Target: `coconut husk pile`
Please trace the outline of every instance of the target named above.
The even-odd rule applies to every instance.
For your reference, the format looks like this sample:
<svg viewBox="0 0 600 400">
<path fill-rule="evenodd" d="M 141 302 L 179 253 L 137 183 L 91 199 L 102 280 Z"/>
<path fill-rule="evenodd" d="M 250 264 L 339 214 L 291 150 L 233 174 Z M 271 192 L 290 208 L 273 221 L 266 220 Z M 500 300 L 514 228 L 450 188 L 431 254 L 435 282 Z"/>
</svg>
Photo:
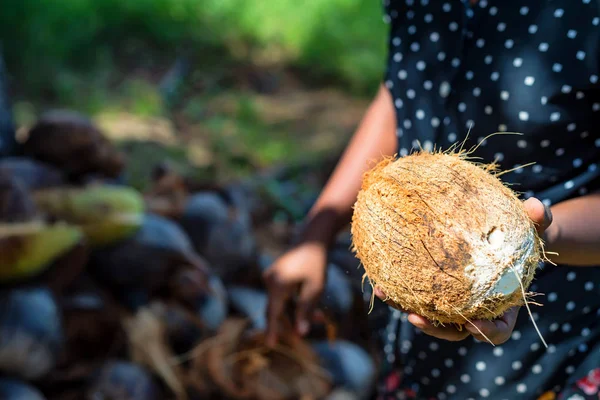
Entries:
<svg viewBox="0 0 600 400">
<path fill-rule="evenodd" d="M 276 400 L 289 399 L 321 399 L 331 390 L 331 379 L 327 371 L 320 366 L 318 357 L 304 341 L 294 335 L 291 329 L 275 347 L 266 346 L 264 333 L 250 331 L 246 320 L 232 319 L 224 323 L 216 336 L 202 343 L 191 352 L 194 356 L 187 378 L 205 398 L 254 399 Z"/>
<path fill-rule="evenodd" d="M 151 186 L 139 192 L 120 179 L 127 160 L 87 117 L 67 111 L 47 112 L 22 138 L 23 155 L 0 161 L 0 294 L 7 295 L 23 288 L 49 289 L 52 295 L 26 291 L 14 300 L 13 309 L 0 309 L 0 328 L 15 332 L 14 325 L 26 335 L 22 351 L 2 352 L 0 339 L 0 365 L 23 365 L 23 370 L 10 373 L 46 399 L 67 400 L 96 399 L 129 400 L 245 399 L 260 400 L 297 399 L 323 399 L 334 388 L 331 378 L 310 346 L 310 340 L 351 340 L 366 346 L 371 342 L 365 330 L 367 314 L 359 292 L 355 297 L 352 311 L 342 316 L 322 311 L 309 338 L 297 338 L 288 326 L 282 341 L 274 349 L 266 347 L 263 330 L 252 327 L 247 315 L 229 305 L 227 288 L 231 285 L 250 287 L 265 295 L 261 276 L 267 259 L 282 253 L 293 239 L 299 215 L 307 210 L 326 177 L 320 164 L 312 172 L 307 166 L 292 172 L 272 171 L 243 182 L 199 182 L 177 173 L 166 162 L 154 168 Z M 34 365 L 45 365 L 32 379 L 25 369 Z M 38 307 L 43 307 L 52 318 L 37 321 Z M 299 181 L 306 186 L 297 192 L 289 189 Z M 356 260 L 347 261 L 347 270 L 356 270 Z M 18 353 L 19 363 L 6 358 Z M 311 193 L 300 193 L 312 184 Z"/>
</svg>

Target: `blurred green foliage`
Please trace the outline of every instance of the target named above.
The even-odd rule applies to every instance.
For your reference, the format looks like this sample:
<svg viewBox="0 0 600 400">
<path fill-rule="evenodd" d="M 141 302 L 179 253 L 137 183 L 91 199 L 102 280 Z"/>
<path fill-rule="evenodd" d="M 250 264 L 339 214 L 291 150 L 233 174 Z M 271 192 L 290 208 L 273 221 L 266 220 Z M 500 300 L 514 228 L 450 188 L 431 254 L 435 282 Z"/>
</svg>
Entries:
<svg viewBox="0 0 600 400">
<path fill-rule="evenodd" d="M 108 84 L 115 65 L 140 64 L 140 55 L 152 53 L 171 60 L 178 51 L 191 51 L 209 59 L 212 52 L 223 51 L 232 57 L 245 58 L 257 53 L 264 59 L 302 68 L 308 76 L 339 83 L 350 90 L 362 93 L 372 92 L 380 79 L 383 69 L 386 28 L 382 21 L 380 1 L 370 0 L 65 0 L 2 0 L 0 4 L 0 41 L 7 63 L 21 90 L 38 95 L 49 95 L 65 102 L 78 101 L 70 97 L 84 95 L 91 108 L 106 101 L 104 93 L 98 89 Z M 134 105 L 142 113 L 153 112 L 156 105 L 152 102 Z M 130 90 L 145 90 L 137 86 Z"/>
</svg>

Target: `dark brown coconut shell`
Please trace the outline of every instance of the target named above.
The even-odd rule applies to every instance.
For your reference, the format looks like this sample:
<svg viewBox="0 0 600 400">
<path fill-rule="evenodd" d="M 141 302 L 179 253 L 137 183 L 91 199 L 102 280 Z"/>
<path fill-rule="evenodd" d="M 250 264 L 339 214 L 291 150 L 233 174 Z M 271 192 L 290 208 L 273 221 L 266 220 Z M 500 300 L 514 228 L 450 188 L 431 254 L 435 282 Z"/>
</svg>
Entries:
<svg viewBox="0 0 600 400">
<path fill-rule="evenodd" d="M 54 110 L 43 114 L 29 132 L 27 138 L 23 144 L 23 148 L 25 155 L 57 167 L 71 177 L 81 177 L 87 174 L 98 174 L 102 176 L 114 178 L 120 176 L 125 164 L 125 157 L 107 139 L 99 129 L 86 117 L 76 112 L 65 110 Z"/>
<path fill-rule="evenodd" d="M 353 245 L 371 283 L 378 286 L 393 301 L 407 311 L 419 314 L 434 322 L 464 324 L 467 320 L 492 319 L 502 314 L 510 307 L 524 304 L 524 292 L 530 284 L 541 257 L 541 242 L 531 221 L 517 196 L 492 173 L 494 166 L 482 166 L 469 162 L 464 155 L 420 152 L 396 160 L 386 159 L 365 174 L 363 184 L 355 205 L 352 225 Z"/>
</svg>

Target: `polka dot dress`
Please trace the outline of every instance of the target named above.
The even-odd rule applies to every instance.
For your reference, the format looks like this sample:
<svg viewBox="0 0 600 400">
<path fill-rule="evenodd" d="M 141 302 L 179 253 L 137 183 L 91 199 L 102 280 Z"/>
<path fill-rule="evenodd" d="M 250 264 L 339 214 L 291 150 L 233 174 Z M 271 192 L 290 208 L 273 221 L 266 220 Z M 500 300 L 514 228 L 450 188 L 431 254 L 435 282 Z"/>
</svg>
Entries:
<svg viewBox="0 0 600 400">
<path fill-rule="evenodd" d="M 455 1 L 415 0 L 384 0 L 385 20 L 390 26 L 389 55 L 385 83 L 392 95 L 397 118 L 398 153 L 403 156 L 416 149 L 447 148 L 468 136 L 465 147 L 479 146 L 475 154 L 486 162 L 497 161 L 503 170 L 515 169 L 502 177 L 526 197 L 535 196 L 548 205 L 600 190 L 600 69 L 600 3 L 594 0 L 564 0 L 509 2 L 501 0 Z M 565 399 L 598 398 L 600 383 L 600 268 L 576 268 L 546 265 L 539 273 L 532 290 L 548 295 L 538 300 L 544 307 L 534 308 L 534 316 L 549 346 L 543 347 L 525 311 L 521 313 L 511 339 L 503 345 L 494 347 L 471 338 L 459 343 L 439 340 L 423 334 L 411 326 L 401 312 L 384 309 L 390 314 L 382 334 L 387 369 L 381 384 L 380 399 L 552 399 L 559 394 Z M 519 134 L 488 136 L 496 132 L 523 132 Z M 586 379 L 593 389 L 582 389 Z M 597 373 L 597 388 L 590 377 Z"/>
</svg>

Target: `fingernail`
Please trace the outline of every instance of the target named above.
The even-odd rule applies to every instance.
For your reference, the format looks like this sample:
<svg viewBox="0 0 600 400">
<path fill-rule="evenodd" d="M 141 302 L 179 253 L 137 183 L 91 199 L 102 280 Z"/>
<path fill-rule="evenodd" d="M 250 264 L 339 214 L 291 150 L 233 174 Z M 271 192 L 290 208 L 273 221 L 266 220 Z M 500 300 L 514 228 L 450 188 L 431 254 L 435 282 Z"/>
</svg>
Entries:
<svg viewBox="0 0 600 400">
<path fill-rule="evenodd" d="M 297 326 L 298 333 L 303 336 L 307 334 L 309 330 L 309 323 L 305 320 L 300 320 L 302 321 L 298 321 Z"/>
</svg>

